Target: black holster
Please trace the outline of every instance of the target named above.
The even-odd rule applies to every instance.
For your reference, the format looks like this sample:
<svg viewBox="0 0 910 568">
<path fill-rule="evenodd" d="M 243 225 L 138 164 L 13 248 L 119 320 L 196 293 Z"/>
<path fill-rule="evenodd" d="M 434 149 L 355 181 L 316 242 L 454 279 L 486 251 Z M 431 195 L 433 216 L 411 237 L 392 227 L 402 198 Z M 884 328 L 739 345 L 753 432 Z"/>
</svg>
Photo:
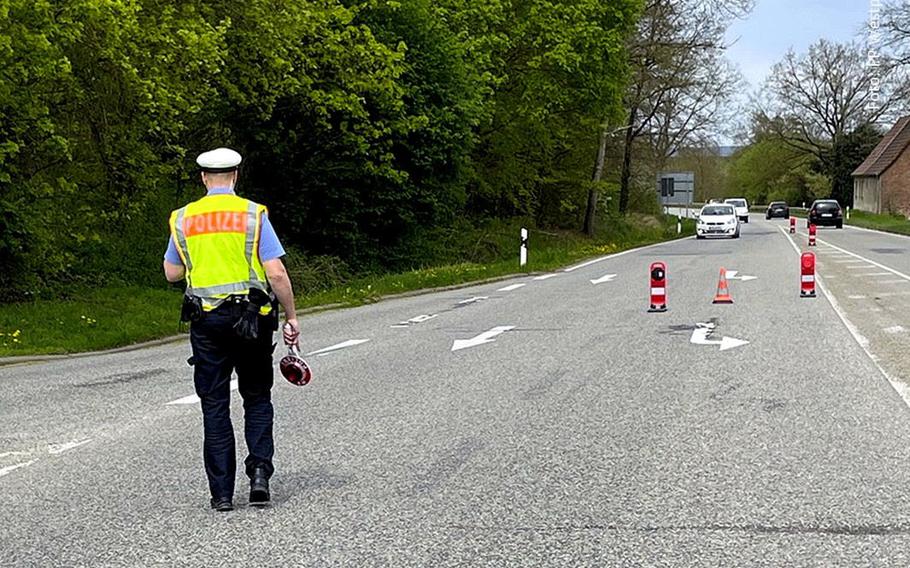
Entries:
<svg viewBox="0 0 910 568">
<path fill-rule="evenodd" d="M 250 340 L 254 340 L 258 338 L 259 334 L 259 328 L 260 312 L 261 308 L 268 304 L 270 300 L 269 295 L 264 291 L 257 289 L 250 289 L 240 318 L 233 326 L 235 331 L 239 337 Z"/>
<path fill-rule="evenodd" d="M 202 318 L 204 313 L 203 308 L 202 299 L 198 297 L 187 294 L 184 296 L 181 311 L 180 322 L 193 322 L 198 321 Z"/>
</svg>

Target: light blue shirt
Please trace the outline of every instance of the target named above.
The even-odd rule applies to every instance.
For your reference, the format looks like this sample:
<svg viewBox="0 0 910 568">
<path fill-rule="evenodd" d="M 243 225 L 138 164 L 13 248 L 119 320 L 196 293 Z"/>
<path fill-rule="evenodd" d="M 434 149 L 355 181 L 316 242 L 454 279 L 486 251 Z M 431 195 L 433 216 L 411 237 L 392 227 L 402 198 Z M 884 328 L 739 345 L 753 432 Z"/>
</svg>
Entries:
<svg viewBox="0 0 910 568">
<path fill-rule="evenodd" d="M 267 214 L 263 214 L 258 250 L 260 262 L 264 262 L 285 256 L 286 252 L 279 240 L 269 220 Z M 164 257 L 166 261 L 172 264 L 179 265 L 183 264 L 172 236 L 169 239 L 167 248 Z M 230 188 L 214 188 L 208 191 L 208 195 L 229 194 L 233 192 Z"/>
</svg>

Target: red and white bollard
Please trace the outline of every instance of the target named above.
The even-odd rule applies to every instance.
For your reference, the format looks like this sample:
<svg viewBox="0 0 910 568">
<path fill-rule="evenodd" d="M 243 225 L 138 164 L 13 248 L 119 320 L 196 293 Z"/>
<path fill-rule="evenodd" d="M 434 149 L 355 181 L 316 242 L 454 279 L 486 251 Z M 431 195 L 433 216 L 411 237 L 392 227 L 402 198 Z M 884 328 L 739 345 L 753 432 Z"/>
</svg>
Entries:
<svg viewBox="0 0 910 568">
<path fill-rule="evenodd" d="M 791 235 L 796 233 L 796 218 L 792 216 L 791 216 L 789 220 L 790 222 L 790 227 L 789 231 Z"/>
<path fill-rule="evenodd" d="M 806 252 L 801 255 L 801 297 L 806 298 L 812 298 L 816 297 L 815 270 L 816 258 L 814 253 L 810 252 Z"/>
<path fill-rule="evenodd" d="M 817 230 L 816 225 L 810 223 L 808 231 L 809 236 L 808 237 L 808 246 L 816 246 L 816 234 Z"/>
<path fill-rule="evenodd" d="M 667 311 L 667 306 L 666 299 L 667 293 L 666 284 L 666 265 L 662 262 L 653 262 L 650 268 L 650 305 L 649 312 L 663 312 Z"/>
</svg>

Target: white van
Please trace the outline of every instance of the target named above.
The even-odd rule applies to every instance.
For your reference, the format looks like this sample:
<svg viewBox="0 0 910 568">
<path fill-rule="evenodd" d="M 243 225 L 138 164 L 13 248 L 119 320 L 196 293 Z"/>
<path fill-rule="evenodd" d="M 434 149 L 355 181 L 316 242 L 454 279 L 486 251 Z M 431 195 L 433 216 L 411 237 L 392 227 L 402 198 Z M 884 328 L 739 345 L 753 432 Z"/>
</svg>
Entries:
<svg viewBox="0 0 910 568">
<path fill-rule="evenodd" d="M 737 217 L 741 222 L 748 223 L 749 221 L 749 208 L 746 199 L 742 198 L 731 198 L 725 199 L 724 203 L 733 205 Z"/>
</svg>

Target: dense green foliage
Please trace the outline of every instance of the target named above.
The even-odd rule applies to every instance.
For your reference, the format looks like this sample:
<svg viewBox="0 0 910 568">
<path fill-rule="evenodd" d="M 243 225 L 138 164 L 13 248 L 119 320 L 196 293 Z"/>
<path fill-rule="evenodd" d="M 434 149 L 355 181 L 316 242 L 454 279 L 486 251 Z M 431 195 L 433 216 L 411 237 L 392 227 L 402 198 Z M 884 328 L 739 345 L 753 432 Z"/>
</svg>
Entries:
<svg viewBox="0 0 910 568">
<path fill-rule="evenodd" d="M 411 0 L 407 1 L 353 0 L 0 0 L 0 277 L 6 300 L 80 283 L 148 283 L 158 281 L 168 211 L 202 194 L 193 161 L 198 152 L 223 144 L 237 148 L 245 157 L 239 192 L 268 205 L 283 242 L 306 256 L 336 256 L 356 272 L 411 268 L 449 259 L 452 232 L 473 231 L 483 219 L 528 217 L 540 226 L 581 226 L 586 187 L 596 151 L 598 124 L 618 116 L 625 81 L 624 42 L 641 8 L 639 0 Z"/>
</svg>

